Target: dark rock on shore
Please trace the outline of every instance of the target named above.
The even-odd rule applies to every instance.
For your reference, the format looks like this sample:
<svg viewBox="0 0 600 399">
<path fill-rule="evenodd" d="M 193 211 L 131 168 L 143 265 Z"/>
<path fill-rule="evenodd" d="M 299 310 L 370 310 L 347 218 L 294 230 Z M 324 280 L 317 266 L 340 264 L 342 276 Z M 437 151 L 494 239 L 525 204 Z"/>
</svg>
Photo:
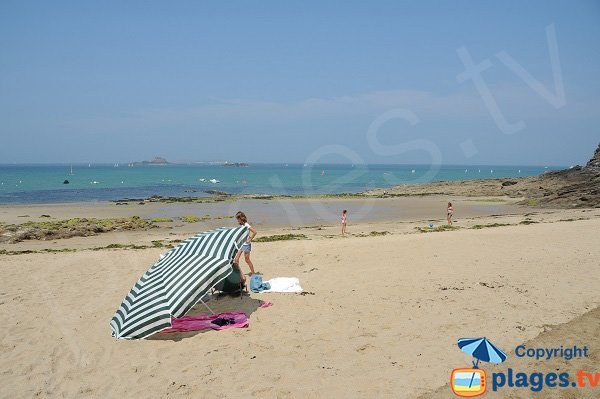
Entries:
<svg viewBox="0 0 600 399">
<path fill-rule="evenodd" d="M 590 160 L 584 167 L 575 167 L 564 170 L 544 173 L 542 175 L 530 178 L 531 183 L 524 193 L 528 200 L 524 201 L 525 204 L 547 207 L 573 208 L 586 207 L 600 207 L 600 144 Z"/>
<path fill-rule="evenodd" d="M 506 179 L 491 179 L 456 181 L 449 181 L 421 184 L 407 184 L 383 190 L 379 189 L 366 192 L 364 196 L 392 197 L 401 196 L 438 195 L 475 197 L 502 197 L 521 198 L 520 204 L 531 206 L 553 208 L 587 208 L 600 207 L 600 144 L 590 160 L 585 166 L 576 166 L 569 169 L 544 173 L 540 175 L 527 177 Z"/>
<path fill-rule="evenodd" d="M 86 237 L 112 231 L 121 231 L 144 230 L 150 228 L 157 227 L 151 222 L 134 216 L 129 218 L 109 219 L 83 218 L 77 218 L 65 220 L 37 222 L 30 222 L 14 225 L 0 225 L 0 243 L 13 243 L 28 240 L 50 240 L 75 237 Z"/>
<path fill-rule="evenodd" d="M 231 194 L 222 191 L 216 190 L 212 190 L 213 189 L 209 190 L 205 190 L 204 192 L 208 194 L 222 196 L 230 196 Z"/>
</svg>

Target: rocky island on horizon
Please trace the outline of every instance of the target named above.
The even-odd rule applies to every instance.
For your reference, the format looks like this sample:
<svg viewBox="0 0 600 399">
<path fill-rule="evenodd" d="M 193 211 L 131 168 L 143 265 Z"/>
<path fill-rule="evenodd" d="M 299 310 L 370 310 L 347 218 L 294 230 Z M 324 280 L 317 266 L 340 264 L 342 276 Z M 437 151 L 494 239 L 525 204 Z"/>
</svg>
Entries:
<svg viewBox="0 0 600 399">
<path fill-rule="evenodd" d="M 156 156 L 153 160 L 147 161 L 147 160 L 135 162 L 132 163 L 133 166 L 146 165 L 166 165 L 171 163 L 164 158 Z"/>
<path fill-rule="evenodd" d="M 174 162 L 170 161 L 163 157 L 157 156 L 150 160 L 136 161 L 129 164 L 132 166 L 155 165 L 172 165 L 195 164 L 223 165 L 225 167 L 247 167 L 250 165 L 248 163 L 240 162 L 216 161 L 178 161 Z"/>
</svg>

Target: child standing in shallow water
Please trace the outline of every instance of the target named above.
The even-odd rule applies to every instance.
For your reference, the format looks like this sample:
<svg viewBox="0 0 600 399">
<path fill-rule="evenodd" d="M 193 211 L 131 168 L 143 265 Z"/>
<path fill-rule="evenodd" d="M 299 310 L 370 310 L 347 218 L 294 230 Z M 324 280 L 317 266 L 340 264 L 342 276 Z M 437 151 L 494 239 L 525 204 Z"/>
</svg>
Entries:
<svg viewBox="0 0 600 399">
<path fill-rule="evenodd" d="M 347 210 L 343 210 L 341 218 L 342 230 L 342 235 L 344 236 L 346 232 L 347 220 Z"/>
<path fill-rule="evenodd" d="M 251 241 L 256 237 L 257 231 L 247 222 L 247 218 L 245 214 L 241 211 L 236 213 L 236 218 L 239 224 L 248 227 L 250 232 L 247 241 L 242 245 L 235 258 L 235 264 L 239 265 L 239 261 L 243 252 L 245 260 L 249 267 L 252 275 L 256 274 L 254 268 L 252 261 L 250 259 L 251 245 Z M 241 271 L 240 267 L 240 273 L 242 276 L 242 280 L 245 281 L 245 277 Z"/>
</svg>

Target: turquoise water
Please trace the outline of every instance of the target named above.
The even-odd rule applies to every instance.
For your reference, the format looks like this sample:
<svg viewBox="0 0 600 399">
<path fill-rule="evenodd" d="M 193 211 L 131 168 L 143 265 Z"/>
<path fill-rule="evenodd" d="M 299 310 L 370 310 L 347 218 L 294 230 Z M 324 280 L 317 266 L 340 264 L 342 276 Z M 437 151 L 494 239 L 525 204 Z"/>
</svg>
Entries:
<svg viewBox="0 0 600 399">
<path fill-rule="evenodd" d="M 491 178 L 537 175 L 549 170 L 557 170 L 563 167 L 505 166 L 449 166 L 431 167 L 427 165 L 330 165 L 274 164 L 253 164 L 248 167 L 225 167 L 221 165 L 192 164 L 188 165 L 150 165 L 142 166 L 85 164 L 72 166 L 72 175 L 70 165 L 0 165 L 0 204 L 106 201 L 128 198 L 144 198 L 152 195 L 171 196 L 207 196 L 206 190 L 218 190 L 234 194 L 247 193 L 299 195 L 297 194 L 327 194 L 359 192 L 374 188 L 433 181 Z M 211 183 L 209 179 L 216 179 L 220 183 Z M 67 179 L 70 184 L 62 184 Z"/>
</svg>

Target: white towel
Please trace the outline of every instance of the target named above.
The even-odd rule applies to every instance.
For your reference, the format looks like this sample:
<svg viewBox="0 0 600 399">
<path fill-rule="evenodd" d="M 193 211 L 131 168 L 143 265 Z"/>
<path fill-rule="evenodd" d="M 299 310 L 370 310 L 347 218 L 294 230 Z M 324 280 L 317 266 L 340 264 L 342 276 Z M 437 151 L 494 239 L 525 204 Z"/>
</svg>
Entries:
<svg viewBox="0 0 600 399">
<path fill-rule="evenodd" d="M 263 282 L 270 283 L 271 289 L 260 292 L 290 292 L 294 293 L 303 291 L 299 283 L 299 279 L 294 277 L 278 277 Z"/>
</svg>

